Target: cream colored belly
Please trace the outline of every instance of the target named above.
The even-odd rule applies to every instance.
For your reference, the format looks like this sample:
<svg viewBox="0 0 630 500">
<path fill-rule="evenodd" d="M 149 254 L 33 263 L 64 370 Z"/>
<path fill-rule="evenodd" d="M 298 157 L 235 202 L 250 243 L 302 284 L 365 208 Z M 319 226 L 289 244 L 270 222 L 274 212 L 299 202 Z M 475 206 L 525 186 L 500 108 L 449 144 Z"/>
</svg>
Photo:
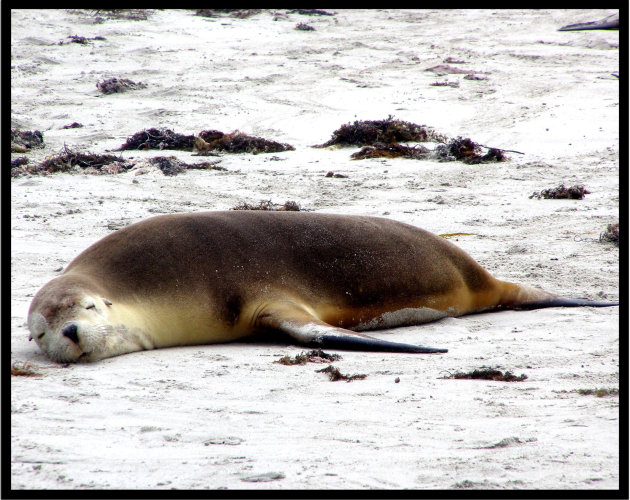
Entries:
<svg viewBox="0 0 630 500">
<path fill-rule="evenodd" d="M 110 317 L 110 321 L 113 326 L 123 325 L 130 330 L 138 329 L 151 340 L 155 347 L 166 347 L 180 345 L 186 345 L 227 342 L 249 335 L 252 331 L 240 323 L 232 326 L 221 320 L 210 310 L 201 308 L 194 304 L 183 301 L 168 300 L 161 302 L 154 301 L 148 302 L 138 302 L 132 305 L 118 304 Z"/>
</svg>

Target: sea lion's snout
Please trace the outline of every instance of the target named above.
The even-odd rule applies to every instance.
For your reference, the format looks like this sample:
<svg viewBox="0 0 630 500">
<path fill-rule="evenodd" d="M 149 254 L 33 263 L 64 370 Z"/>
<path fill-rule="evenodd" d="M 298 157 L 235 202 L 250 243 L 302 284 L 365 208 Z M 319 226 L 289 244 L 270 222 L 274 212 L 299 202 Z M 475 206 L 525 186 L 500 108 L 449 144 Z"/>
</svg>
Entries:
<svg viewBox="0 0 630 500">
<path fill-rule="evenodd" d="M 61 328 L 61 335 L 66 337 L 74 343 L 78 345 L 79 344 L 78 329 L 76 323 L 70 323 Z"/>
</svg>

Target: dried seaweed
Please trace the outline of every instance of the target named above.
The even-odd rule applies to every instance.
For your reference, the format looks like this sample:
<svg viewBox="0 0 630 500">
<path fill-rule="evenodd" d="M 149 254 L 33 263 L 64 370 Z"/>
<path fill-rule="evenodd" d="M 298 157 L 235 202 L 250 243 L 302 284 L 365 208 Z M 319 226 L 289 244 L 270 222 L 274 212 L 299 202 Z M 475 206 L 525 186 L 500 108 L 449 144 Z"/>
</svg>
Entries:
<svg viewBox="0 0 630 500">
<path fill-rule="evenodd" d="M 386 120 L 373 120 L 357 121 L 343 125 L 333 132 L 331 139 L 325 143 L 314 147 L 326 147 L 334 145 L 357 145 L 361 146 L 374 145 L 378 143 L 389 144 L 400 142 L 426 142 L 431 141 L 440 142 L 445 141 L 446 137 L 425 126 L 413 123 L 395 119 L 390 115 Z"/>
<path fill-rule="evenodd" d="M 562 184 L 555 188 L 545 189 L 540 192 L 535 192 L 529 196 L 530 199 L 534 198 L 541 199 L 541 198 L 548 199 L 575 199 L 579 200 L 583 199 L 586 194 L 590 194 L 591 192 L 587 190 L 581 185 L 575 185 L 567 188 Z"/>
<path fill-rule="evenodd" d="M 43 374 L 35 371 L 29 363 L 25 362 L 16 362 L 11 365 L 11 375 L 14 376 L 39 377 Z"/>
<path fill-rule="evenodd" d="M 423 146 L 411 147 L 398 144 L 389 144 L 377 143 L 373 146 L 365 146 L 359 151 L 352 154 L 350 158 L 357 160 L 357 159 L 378 158 L 382 157 L 389 158 L 393 158 L 400 157 L 414 159 L 424 159 L 428 157 L 429 149 Z"/>
<path fill-rule="evenodd" d="M 283 205 L 275 204 L 270 200 L 265 201 L 261 201 L 258 205 L 252 205 L 245 203 L 232 207 L 231 210 L 252 210 L 275 211 L 300 211 L 301 209 L 299 205 L 294 201 L 286 201 Z"/>
<path fill-rule="evenodd" d="M 335 14 L 323 10 L 317 9 L 293 9 L 286 12 L 289 14 L 296 13 L 302 15 L 309 15 L 330 16 L 334 16 Z"/>
<path fill-rule="evenodd" d="M 325 368 L 315 371 L 318 373 L 328 373 L 330 381 L 334 381 L 345 380 L 349 382 L 353 380 L 364 379 L 367 377 L 367 374 L 360 374 L 350 375 L 342 374 L 339 369 L 331 365 L 330 365 Z"/>
<path fill-rule="evenodd" d="M 71 123 L 73 124 L 66 125 L 62 127 L 62 129 L 81 128 L 83 127 L 83 124 L 76 122 Z"/>
<path fill-rule="evenodd" d="M 193 149 L 195 139 L 195 135 L 184 135 L 176 133 L 169 129 L 161 129 L 152 128 L 138 132 L 126 140 L 126 142 L 116 150 L 122 151 L 123 150 L 172 149 L 189 151 Z"/>
<path fill-rule="evenodd" d="M 619 388 L 609 388 L 611 389 L 603 388 L 597 388 L 595 389 L 577 389 L 576 392 L 581 395 L 593 395 L 599 398 L 609 396 L 619 396 Z"/>
<path fill-rule="evenodd" d="M 88 174 L 115 174 L 123 172 L 133 167 L 134 163 L 129 163 L 121 157 L 110 155 L 100 155 L 89 153 L 76 152 L 64 147 L 63 153 L 52 157 L 47 158 L 37 165 L 33 166 L 22 166 L 12 170 L 11 175 L 15 177 L 25 174 L 48 174 L 60 172 L 71 172 L 83 169 L 82 172 Z"/>
<path fill-rule="evenodd" d="M 175 156 L 167 157 L 160 156 L 152 158 L 148 161 L 160 169 L 164 175 L 173 176 L 183 172 L 186 170 L 177 159 Z"/>
<path fill-rule="evenodd" d="M 222 17 L 227 14 L 230 17 L 244 19 L 252 16 L 261 12 L 261 9 L 197 9 L 194 15 L 205 17 Z"/>
<path fill-rule="evenodd" d="M 104 16 L 108 19 L 117 20 L 135 20 L 133 21 L 147 20 L 152 11 L 151 9 L 98 9 L 95 14 L 97 16 L 95 22 L 102 22 L 106 19 L 100 16 Z"/>
<path fill-rule="evenodd" d="M 43 134 L 39 130 L 29 131 L 22 131 L 18 129 L 11 129 L 11 152 L 27 152 L 27 150 L 34 148 L 43 148 L 44 146 Z"/>
<path fill-rule="evenodd" d="M 136 83 L 131 80 L 124 78 L 111 78 L 98 83 L 97 81 L 96 86 L 101 92 L 105 94 L 120 93 L 132 90 L 142 89 L 147 87 L 147 85 L 141 82 Z"/>
<path fill-rule="evenodd" d="M 302 365 L 308 362 L 315 363 L 329 363 L 343 359 L 339 354 L 329 354 L 324 352 L 320 349 L 312 350 L 306 353 L 303 352 L 292 358 L 289 356 L 284 356 L 274 362 L 274 363 L 286 365 Z"/>
<path fill-rule="evenodd" d="M 606 231 L 600 234 L 600 241 L 612 242 L 619 247 L 619 222 L 614 224 L 608 224 Z"/>
<path fill-rule="evenodd" d="M 458 138 L 451 139 L 445 144 L 438 145 L 432 153 L 431 157 L 440 161 L 453 161 L 458 160 L 468 164 L 476 164 L 495 161 L 499 162 L 507 160 L 502 150 L 497 148 L 488 148 L 476 143 L 469 138 L 456 137 Z M 481 154 L 482 147 L 488 149 L 487 153 Z"/>
<path fill-rule="evenodd" d="M 501 372 L 501 370 L 485 367 L 468 372 L 457 372 L 441 378 L 446 379 L 474 379 L 498 381 L 511 382 L 518 382 L 526 380 L 528 378 L 524 373 L 519 376 L 516 376 L 509 371 Z"/>
<path fill-rule="evenodd" d="M 174 156 L 167 157 L 159 156 L 150 159 L 149 162 L 158 167 L 164 175 L 173 176 L 183 172 L 188 169 L 219 170 L 228 170 L 224 167 L 216 166 L 220 160 L 213 162 L 205 162 L 194 164 L 188 164 L 179 160 Z"/>
<path fill-rule="evenodd" d="M 203 140 L 207 143 L 204 145 L 198 141 L 195 142 L 195 147 L 199 150 L 210 150 L 223 151 L 231 153 L 249 153 L 253 154 L 281 152 L 296 149 L 292 146 L 287 144 L 247 135 L 238 131 L 235 131 L 229 134 L 223 134 L 215 139 L 209 141 Z M 215 133 L 218 131 L 204 131 L 207 132 Z"/>
<path fill-rule="evenodd" d="M 315 28 L 305 23 L 299 23 L 295 26 L 295 30 L 308 31 L 313 31 L 316 29 Z"/>
<path fill-rule="evenodd" d="M 99 40 L 105 40 L 105 38 L 101 36 L 98 36 L 91 38 L 76 35 L 72 35 L 67 37 L 69 40 L 63 40 L 58 42 L 58 45 L 64 45 L 72 43 L 82 44 L 83 45 L 87 45 L 90 41 Z"/>
<path fill-rule="evenodd" d="M 446 64 L 440 64 L 442 65 L 437 65 L 426 69 L 425 71 L 430 71 L 434 73 L 439 76 L 443 76 L 449 74 L 466 74 L 485 73 L 472 70 L 467 70 L 455 67 L 450 66 Z"/>
<path fill-rule="evenodd" d="M 13 160 L 11 160 L 11 170 L 13 171 L 14 168 L 17 168 L 27 164 L 29 160 L 28 159 L 27 157 L 18 157 Z"/>
</svg>

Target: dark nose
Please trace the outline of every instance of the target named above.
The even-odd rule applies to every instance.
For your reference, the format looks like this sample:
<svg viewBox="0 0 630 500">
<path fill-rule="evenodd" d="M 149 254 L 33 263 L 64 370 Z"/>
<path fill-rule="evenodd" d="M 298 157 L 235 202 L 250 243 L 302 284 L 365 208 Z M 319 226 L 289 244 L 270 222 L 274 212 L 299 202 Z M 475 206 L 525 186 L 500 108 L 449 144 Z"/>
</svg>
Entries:
<svg viewBox="0 0 630 500">
<path fill-rule="evenodd" d="M 61 335 L 65 336 L 71 340 L 76 344 L 80 343 L 79 342 L 77 328 L 76 324 L 71 324 L 67 326 L 65 326 L 61 331 Z"/>
</svg>

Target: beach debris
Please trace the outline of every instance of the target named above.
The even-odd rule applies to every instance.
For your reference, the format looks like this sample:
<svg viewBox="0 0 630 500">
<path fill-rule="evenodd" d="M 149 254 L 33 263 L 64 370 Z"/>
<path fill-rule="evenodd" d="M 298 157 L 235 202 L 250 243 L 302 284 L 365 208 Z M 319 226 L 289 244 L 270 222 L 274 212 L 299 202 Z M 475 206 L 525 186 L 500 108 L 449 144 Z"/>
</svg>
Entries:
<svg viewBox="0 0 630 500">
<path fill-rule="evenodd" d="M 619 388 L 612 388 L 608 389 L 604 388 L 597 388 L 595 389 L 578 389 L 574 391 L 581 395 L 593 395 L 599 398 L 609 396 L 619 396 Z"/>
<path fill-rule="evenodd" d="M 120 93 L 132 90 L 142 89 L 147 87 L 147 85 L 141 82 L 136 83 L 129 79 L 123 78 L 111 78 L 98 83 L 97 81 L 96 86 L 101 92 L 105 94 Z"/>
<path fill-rule="evenodd" d="M 312 147 L 321 148 L 336 145 L 354 145 L 364 146 L 361 150 L 352 154 L 351 159 L 383 158 L 395 158 L 399 157 L 415 159 L 428 159 L 440 161 L 453 161 L 458 160 L 468 164 L 505 161 L 507 159 L 504 154 L 507 150 L 489 147 L 475 143 L 471 139 L 459 137 L 451 139 L 444 135 L 436 132 L 433 128 L 397 119 L 390 115 L 384 120 L 373 120 L 357 121 L 343 125 L 333 132 L 331 139 L 325 143 Z M 434 150 L 430 150 L 424 146 L 420 145 L 413 147 L 400 144 L 398 142 L 435 142 L 439 143 Z M 486 153 L 482 155 L 482 148 L 488 149 Z M 522 154 L 516 150 L 511 152 Z"/>
<path fill-rule="evenodd" d="M 313 363 L 332 363 L 333 361 L 342 360 L 341 356 L 337 354 L 328 354 L 320 349 L 305 352 L 307 353 L 302 352 L 294 357 L 292 358 L 287 355 L 273 362 L 277 364 L 290 365 L 302 365 L 308 362 Z"/>
<path fill-rule="evenodd" d="M 275 204 L 270 200 L 265 201 L 261 201 L 258 205 L 253 205 L 246 203 L 232 207 L 231 210 L 254 210 L 277 211 L 300 211 L 301 209 L 297 202 L 293 201 L 286 201 L 283 205 Z"/>
<path fill-rule="evenodd" d="M 175 132 L 170 129 L 161 129 L 151 128 L 138 132 L 129 138 L 116 150 L 145 149 L 171 149 L 193 151 L 199 154 L 207 154 L 211 151 L 220 151 L 230 153 L 248 153 L 255 154 L 287 151 L 296 149 L 292 146 L 258 137 L 254 137 L 237 131 L 227 134 L 217 130 L 205 130 L 196 135 L 183 135 Z"/>
<path fill-rule="evenodd" d="M 73 172 L 80 171 L 85 174 L 117 174 L 128 170 L 135 165 L 120 157 L 111 155 L 103 155 L 73 151 L 64 146 L 63 153 L 47 158 L 38 164 L 33 166 L 22 165 L 15 168 L 11 167 L 11 177 L 18 177 L 25 174 L 38 174 L 45 175 L 60 172 Z"/>
<path fill-rule="evenodd" d="M 449 64 L 465 64 L 467 61 L 457 59 L 451 56 L 448 56 L 442 61 Z"/>
<path fill-rule="evenodd" d="M 118 151 L 127 150 L 168 149 L 185 150 L 189 151 L 193 149 L 195 139 L 195 135 L 184 135 L 176 133 L 169 129 L 161 129 L 151 128 L 136 133 L 127 139 L 126 142 L 117 149 Z"/>
<path fill-rule="evenodd" d="M 396 119 L 390 114 L 386 120 L 371 120 L 357 121 L 343 125 L 334 131 L 330 140 L 322 144 L 312 147 L 321 148 L 336 145 L 352 145 L 359 146 L 374 145 L 378 143 L 389 144 L 400 142 L 443 142 L 447 137 L 437 133 L 430 127 Z"/>
<path fill-rule="evenodd" d="M 438 76 L 444 76 L 448 74 L 475 74 L 479 73 L 483 74 L 487 72 L 481 72 L 473 70 L 468 70 L 455 67 L 445 64 L 441 64 L 425 69 L 425 71 L 429 71 L 434 73 Z"/>
<path fill-rule="evenodd" d="M 477 164 L 495 161 L 496 162 L 506 161 L 506 157 L 503 153 L 505 150 L 487 147 L 476 143 L 469 138 L 458 137 L 450 140 L 445 144 L 439 144 L 431 154 L 430 157 L 439 161 L 451 161 L 458 160 L 468 164 Z M 481 148 L 489 149 L 485 154 L 481 154 Z"/>
<path fill-rule="evenodd" d="M 43 375 L 42 374 L 34 370 L 32 366 L 27 362 L 14 362 L 11 366 L 11 376 L 39 377 Z"/>
<path fill-rule="evenodd" d="M 476 369 L 468 372 L 458 372 L 451 374 L 449 371 L 449 375 L 441 378 L 444 379 L 474 379 L 498 381 L 511 382 L 518 382 L 526 380 L 528 378 L 524 373 L 519 376 L 516 376 L 510 371 L 501 372 L 500 370 L 488 367 L 481 367 L 480 369 Z"/>
<path fill-rule="evenodd" d="M 330 171 L 325 174 L 325 177 L 342 178 L 348 178 L 348 175 L 340 174 L 332 172 L 334 171 Z"/>
<path fill-rule="evenodd" d="M 283 479 L 286 477 L 284 473 L 280 472 L 268 472 L 266 473 L 253 475 L 251 476 L 242 477 L 240 481 L 257 483 L 260 482 L 269 482 Z"/>
<path fill-rule="evenodd" d="M 348 382 L 355 380 L 365 379 L 367 376 L 367 374 L 359 374 L 349 375 L 343 374 L 335 367 L 330 365 L 325 368 L 315 371 L 318 373 L 328 373 L 330 381 L 334 381 L 345 380 Z"/>
<path fill-rule="evenodd" d="M 58 42 L 58 45 L 66 45 L 71 43 L 75 43 L 79 44 L 86 45 L 91 41 L 97 41 L 105 40 L 105 38 L 101 36 L 98 36 L 90 38 L 85 37 L 76 35 L 71 35 L 66 38 L 70 40 L 62 40 Z"/>
<path fill-rule="evenodd" d="M 173 176 L 183 172 L 188 169 L 220 170 L 225 171 L 228 169 L 217 165 L 221 160 L 216 160 L 213 162 L 205 162 L 194 164 L 188 164 L 179 160 L 174 156 L 167 157 L 161 156 L 150 158 L 149 162 L 158 167 L 164 175 Z"/>
<path fill-rule="evenodd" d="M 205 17 L 225 17 L 226 15 L 233 18 L 237 18 L 244 19 L 252 16 L 259 13 L 263 9 L 197 9 L 194 15 Z"/>
<path fill-rule="evenodd" d="M 97 9 L 94 14 L 95 17 L 94 22 L 96 24 L 104 22 L 106 19 L 115 20 L 131 20 L 136 21 L 147 20 L 149 16 L 154 11 L 151 9 Z"/>
<path fill-rule="evenodd" d="M 299 23 L 295 26 L 295 30 L 308 31 L 313 31 L 316 29 L 315 28 L 305 23 Z"/>
<path fill-rule="evenodd" d="M 64 125 L 64 126 L 60 128 L 64 129 L 81 128 L 83 127 L 83 124 L 76 122 L 72 122 L 74 123 L 68 125 Z"/>
<path fill-rule="evenodd" d="M 296 13 L 302 15 L 308 15 L 313 16 L 311 15 L 326 16 L 333 16 L 336 14 L 324 10 L 316 9 L 292 9 L 287 12 L 287 14 L 291 14 Z"/>
<path fill-rule="evenodd" d="M 351 158 L 356 160 L 361 159 L 384 157 L 387 158 L 393 158 L 400 157 L 414 159 L 426 159 L 431 150 L 423 146 L 410 147 L 395 143 L 393 144 L 376 143 L 374 146 L 365 146 L 359 151 L 352 154 Z"/>
<path fill-rule="evenodd" d="M 23 165 L 26 165 L 29 161 L 27 157 L 18 157 L 12 160 L 11 161 L 11 168 L 13 171 L 13 168 L 17 168 Z"/>
<path fill-rule="evenodd" d="M 164 175 L 169 176 L 173 176 L 185 171 L 185 168 L 177 158 L 173 156 L 167 157 L 160 156 L 158 157 L 154 157 L 149 160 L 150 163 L 156 166 L 161 170 Z"/>
<path fill-rule="evenodd" d="M 24 153 L 33 148 L 44 148 L 43 134 L 39 130 L 29 131 L 24 131 L 17 129 L 11 129 L 11 152 Z"/>
<path fill-rule="evenodd" d="M 281 152 L 296 149 L 291 145 L 248 135 L 240 132 L 237 130 L 229 134 L 224 134 L 218 131 L 203 131 L 194 142 L 195 151 L 208 151 L 212 150 L 233 153 L 249 153 L 253 154 Z"/>
<path fill-rule="evenodd" d="M 575 185 L 567 188 L 564 184 L 562 184 L 555 188 L 545 189 L 540 192 L 535 192 L 529 196 L 530 199 L 535 198 L 539 199 L 543 198 L 546 199 L 575 199 L 579 200 L 583 199 L 586 194 L 592 193 L 583 187 L 583 185 Z"/>
<path fill-rule="evenodd" d="M 436 81 L 430 84 L 432 86 L 448 86 L 454 88 L 459 88 L 460 85 L 458 81 L 455 81 L 451 82 L 447 80 L 443 81 Z"/>
<path fill-rule="evenodd" d="M 604 232 L 600 234 L 600 241 L 611 242 L 618 246 L 619 246 L 619 223 L 612 224 L 608 224 L 607 228 Z"/>
</svg>

